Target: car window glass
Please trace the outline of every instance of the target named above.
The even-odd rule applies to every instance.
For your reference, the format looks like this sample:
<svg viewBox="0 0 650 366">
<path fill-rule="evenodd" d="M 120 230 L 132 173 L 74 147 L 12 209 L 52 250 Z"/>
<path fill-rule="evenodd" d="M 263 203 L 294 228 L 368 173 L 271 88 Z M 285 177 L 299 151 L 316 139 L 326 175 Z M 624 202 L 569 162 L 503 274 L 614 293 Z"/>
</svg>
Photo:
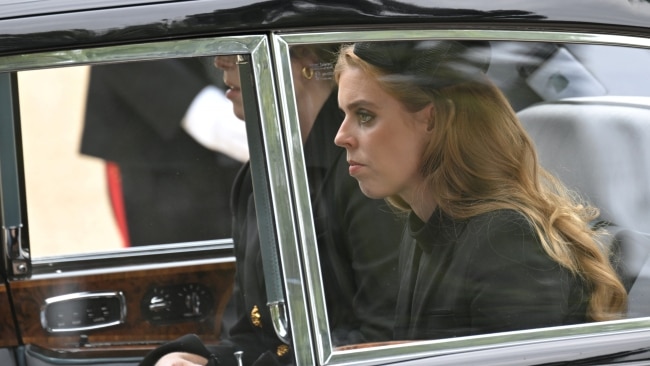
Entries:
<svg viewBox="0 0 650 366">
<path fill-rule="evenodd" d="M 612 266 L 612 275 L 619 279 L 629 296 L 629 306 L 612 319 L 648 316 L 641 299 L 646 296 L 650 265 L 650 213 L 648 183 L 650 179 L 650 127 L 647 116 L 650 105 L 650 87 L 634 80 L 650 78 L 647 67 L 650 51 L 642 48 L 600 45 L 533 42 L 490 41 L 488 62 L 483 70 L 504 97 L 533 143 L 541 165 L 601 212 L 590 224 L 594 230 L 606 229 L 597 239 Z M 294 63 L 292 73 L 296 106 L 301 125 L 312 123 L 310 133 L 302 142 L 309 184 L 315 235 L 327 316 L 328 340 L 335 349 L 350 349 L 355 344 L 396 340 L 392 320 L 395 308 L 407 306 L 399 302 L 407 284 L 414 284 L 409 295 L 444 299 L 448 294 L 429 292 L 448 280 L 440 270 L 455 263 L 447 251 L 434 260 L 421 253 L 404 253 L 404 240 L 410 240 L 407 214 L 384 200 L 383 191 L 373 191 L 373 185 L 403 184 L 397 175 L 383 170 L 376 157 L 393 158 L 400 152 L 389 149 L 410 145 L 404 141 L 390 143 L 397 137 L 391 132 L 380 137 L 376 112 L 357 100 L 353 106 L 342 105 L 342 91 L 319 76 L 323 69 L 332 70 L 329 61 L 323 61 L 314 50 L 324 46 L 292 46 L 292 61 L 298 60 L 297 51 L 312 55 L 314 63 Z M 470 304 L 460 301 L 429 309 L 412 302 L 410 311 L 421 315 L 404 320 L 418 325 L 413 333 L 399 333 L 398 339 L 445 339 L 482 334 L 491 334 L 506 330 L 495 327 L 482 332 L 466 323 Z M 333 94 L 320 93 L 321 108 L 316 108 L 311 120 L 303 118 L 300 110 L 310 110 L 305 97 L 318 88 L 309 84 L 317 84 Z M 342 123 L 356 124 L 358 135 L 345 141 L 337 141 Z M 395 53 L 389 53 L 375 61 L 395 65 L 409 62 Z M 406 157 L 395 161 L 396 172 L 412 163 Z M 542 310 L 533 304 L 531 309 L 512 309 L 513 315 Z M 359 147 L 384 138 L 375 150 Z M 569 306 L 579 306 L 581 295 L 569 297 Z M 553 325 L 568 325 L 586 322 L 584 315 L 572 321 Z M 350 95 L 358 97 L 363 89 L 358 81 Z M 412 266 L 399 267 L 398 259 L 415 261 Z M 544 328 L 538 324 L 513 329 Z M 515 285 L 515 281 L 504 280 L 501 286 Z M 399 118 L 392 118 L 388 123 L 400 123 Z"/>
<path fill-rule="evenodd" d="M 231 222 L 229 200 L 232 181 L 248 155 L 244 123 L 233 114 L 231 102 L 226 98 L 222 74 L 214 65 L 214 56 L 199 58 L 172 59 L 65 67 L 19 72 L 18 79 L 30 246 L 35 257 L 102 251 L 158 244 L 190 242 L 230 238 Z"/>
</svg>

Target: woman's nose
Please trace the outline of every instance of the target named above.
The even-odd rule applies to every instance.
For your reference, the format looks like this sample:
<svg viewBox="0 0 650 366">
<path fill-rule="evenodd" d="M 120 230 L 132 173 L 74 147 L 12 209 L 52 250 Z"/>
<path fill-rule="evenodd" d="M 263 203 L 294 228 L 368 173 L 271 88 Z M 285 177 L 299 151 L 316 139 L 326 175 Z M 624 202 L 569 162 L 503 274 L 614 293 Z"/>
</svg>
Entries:
<svg viewBox="0 0 650 366">
<path fill-rule="evenodd" d="M 348 126 L 347 117 L 342 123 L 335 137 L 334 142 L 336 145 L 341 147 L 348 148 L 352 146 L 352 139 L 350 134 L 348 130 Z"/>
</svg>

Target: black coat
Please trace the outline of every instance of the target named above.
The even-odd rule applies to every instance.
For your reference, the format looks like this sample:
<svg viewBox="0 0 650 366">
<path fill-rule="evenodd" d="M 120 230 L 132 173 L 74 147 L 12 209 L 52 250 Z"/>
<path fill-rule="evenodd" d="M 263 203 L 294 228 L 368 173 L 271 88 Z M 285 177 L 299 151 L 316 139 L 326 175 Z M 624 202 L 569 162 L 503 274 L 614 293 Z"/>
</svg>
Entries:
<svg viewBox="0 0 650 366">
<path fill-rule="evenodd" d="M 210 69 L 198 59 L 169 59 L 170 60 L 134 62 L 92 66 L 91 71 L 81 149 L 81 153 L 116 163 L 120 169 L 128 229 L 131 245 L 140 245 L 205 240 L 230 237 L 231 226 L 229 201 L 232 182 L 242 164 L 224 155 L 207 149 L 194 140 L 181 126 L 181 121 L 194 98 L 204 87 L 215 83 L 218 77 L 210 74 Z"/>
<path fill-rule="evenodd" d="M 328 100 L 319 114 L 304 146 L 305 156 L 320 255 L 330 326 L 334 345 L 390 340 L 392 336 L 393 318 L 397 288 L 398 244 L 404 226 L 382 200 L 370 200 L 362 194 L 356 180 L 349 176 L 345 150 L 334 145 L 333 140 L 343 118 L 339 111 L 335 92 Z M 233 297 L 239 313 L 239 319 L 222 345 L 213 350 L 222 364 L 235 364 L 232 354 L 236 348 L 244 351 L 245 365 L 251 363 L 261 354 L 270 359 L 282 354 L 280 360 L 284 363 L 291 362 L 291 349 L 283 344 L 275 335 L 268 311 L 250 173 L 246 167 L 238 176 L 233 193 L 234 235 L 237 263 L 236 289 Z M 261 315 L 260 325 L 254 325 L 250 317 L 255 307 Z"/>
<path fill-rule="evenodd" d="M 311 131 L 304 148 L 323 276 L 329 321 L 334 345 L 391 340 L 397 285 L 398 246 L 403 225 L 382 200 L 370 200 L 362 194 L 356 180 L 349 176 L 345 150 L 335 146 L 333 140 L 342 120 L 334 93 L 322 109 Z M 238 320 L 220 344 L 200 353 L 207 357 L 216 356 L 219 365 L 236 365 L 235 350 L 243 350 L 244 365 L 267 365 L 275 363 L 285 364 L 293 362 L 291 347 L 282 343 L 275 334 L 268 309 L 259 239 L 250 170 L 247 164 L 237 177 L 233 191 L 234 237 L 237 266 L 235 289 L 231 303 L 237 311 Z M 186 345 L 188 338 L 195 347 L 199 339 L 186 337 L 153 352 L 142 365 L 152 365 L 152 361 L 171 351 L 196 349 Z M 260 314 L 260 323 L 252 321 L 251 313 Z"/>
<path fill-rule="evenodd" d="M 363 195 L 356 180 L 349 176 L 345 150 L 334 145 L 334 137 L 343 118 L 339 111 L 335 92 L 325 104 L 313 126 L 304 148 L 313 207 L 329 318 L 334 345 L 391 340 L 397 287 L 398 243 L 404 226 L 382 200 L 370 200 Z M 284 345 L 275 334 L 267 305 L 250 171 L 247 166 L 237 178 L 233 192 L 234 235 L 237 263 L 236 287 L 233 299 L 237 307 L 239 319 L 219 346 L 212 350 L 223 365 L 235 365 L 234 350 L 244 350 L 244 365 L 252 364 L 261 353 L 264 360 L 274 359 L 286 364 L 292 360 L 291 348 Z M 261 316 L 258 326 L 250 320 L 255 308 Z"/>
<path fill-rule="evenodd" d="M 438 339 L 514 330 L 555 326 L 585 322 L 588 292 L 581 280 L 549 257 L 544 251 L 533 227 L 521 214 L 511 210 L 500 210 L 476 216 L 467 220 L 455 221 L 437 209 L 426 224 L 411 214 L 401 248 L 400 261 L 401 282 L 396 315 L 395 339 Z"/>
</svg>

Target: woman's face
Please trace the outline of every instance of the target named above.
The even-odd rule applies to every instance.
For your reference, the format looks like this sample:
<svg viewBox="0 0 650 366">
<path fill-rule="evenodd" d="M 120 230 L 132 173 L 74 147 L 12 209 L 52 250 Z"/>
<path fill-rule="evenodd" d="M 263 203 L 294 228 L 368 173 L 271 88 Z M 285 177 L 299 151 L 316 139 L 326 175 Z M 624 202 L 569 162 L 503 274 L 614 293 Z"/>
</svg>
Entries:
<svg viewBox="0 0 650 366">
<path fill-rule="evenodd" d="M 227 56 L 216 56 L 214 62 L 215 66 L 222 70 L 224 82 L 229 88 L 226 92 L 226 97 L 233 103 L 233 112 L 239 119 L 244 120 L 244 109 L 241 88 L 240 75 L 238 67 L 236 63 L 238 57 L 231 55 Z"/>
<path fill-rule="evenodd" d="M 420 171 L 423 152 L 430 135 L 428 128 L 432 109 L 431 105 L 415 113 L 408 111 L 401 102 L 386 92 L 375 79 L 357 67 L 349 67 L 340 74 L 338 97 L 339 106 L 345 112 L 345 118 L 335 138 L 335 143 L 346 149 L 350 175 L 357 179 L 363 193 L 370 198 L 384 198 L 389 196 L 398 195 L 411 204 L 423 181 Z"/>
</svg>

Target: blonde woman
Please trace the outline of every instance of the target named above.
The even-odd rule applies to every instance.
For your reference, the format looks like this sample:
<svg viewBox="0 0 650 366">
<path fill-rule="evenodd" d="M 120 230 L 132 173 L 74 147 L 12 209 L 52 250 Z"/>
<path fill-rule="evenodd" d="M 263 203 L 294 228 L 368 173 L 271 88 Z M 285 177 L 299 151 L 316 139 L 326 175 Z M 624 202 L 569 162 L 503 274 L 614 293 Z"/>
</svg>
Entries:
<svg viewBox="0 0 650 366">
<path fill-rule="evenodd" d="M 341 49 L 335 72 L 339 87 L 338 102 L 346 116 L 335 139 L 336 144 L 346 149 L 350 175 L 357 179 L 363 193 L 372 198 L 384 198 L 408 215 L 408 226 L 400 246 L 400 292 L 397 298 L 395 339 L 433 339 L 615 319 L 620 317 L 626 307 L 626 293 L 589 225 L 598 210 L 573 199 L 564 187 L 538 164 L 534 146 L 504 96 L 484 75 L 490 58 L 488 45 L 446 41 L 392 42 L 358 43 Z"/>
</svg>

